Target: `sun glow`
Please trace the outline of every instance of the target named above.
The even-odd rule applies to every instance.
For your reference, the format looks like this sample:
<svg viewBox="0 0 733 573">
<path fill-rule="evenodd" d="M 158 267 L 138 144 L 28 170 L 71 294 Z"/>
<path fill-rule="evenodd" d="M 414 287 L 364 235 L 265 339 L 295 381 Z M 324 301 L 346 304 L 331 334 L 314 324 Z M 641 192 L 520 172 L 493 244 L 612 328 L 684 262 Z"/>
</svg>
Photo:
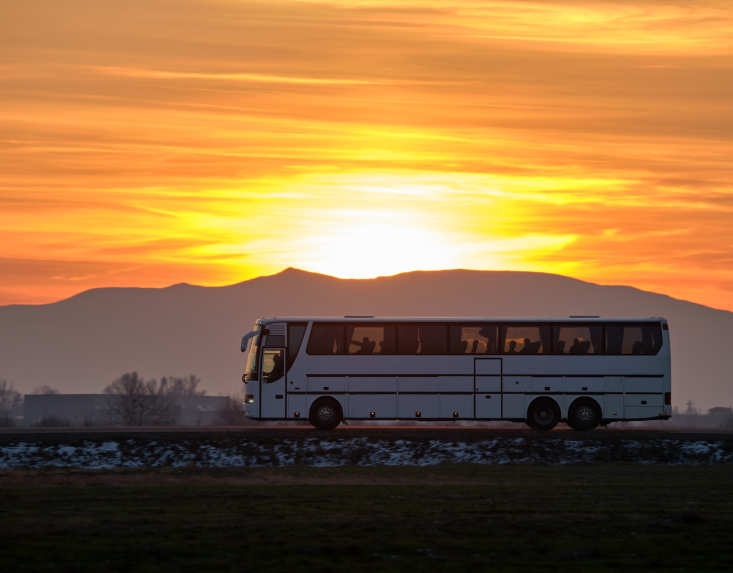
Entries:
<svg viewBox="0 0 733 573">
<path fill-rule="evenodd" d="M 450 239 L 438 230 L 431 230 L 408 224 L 404 225 L 394 222 L 378 222 L 358 223 L 342 226 L 336 225 L 331 229 L 324 229 L 322 234 L 304 238 L 303 243 L 305 252 L 302 264 L 304 269 L 344 278 L 371 278 L 382 275 L 390 275 L 412 270 L 438 270 L 458 266 L 459 259 Z"/>
<path fill-rule="evenodd" d="M 733 139 L 730 90 L 733 14 L 729 1 L 713 0 L 704 3 L 435 0 L 211 1 L 135 0 L 116 2 L 39 0 L 13 3 L 0 35 L 0 122 L 0 304 L 50 302 L 96 286 L 162 286 L 183 281 L 207 285 L 232 283 L 292 266 L 342 277 L 371 277 L 408 271 L 456 268 L 555 272 L 602 283 L 627 284 L 733 311 L 733 196 L 730 173 Z"/>
</svg>

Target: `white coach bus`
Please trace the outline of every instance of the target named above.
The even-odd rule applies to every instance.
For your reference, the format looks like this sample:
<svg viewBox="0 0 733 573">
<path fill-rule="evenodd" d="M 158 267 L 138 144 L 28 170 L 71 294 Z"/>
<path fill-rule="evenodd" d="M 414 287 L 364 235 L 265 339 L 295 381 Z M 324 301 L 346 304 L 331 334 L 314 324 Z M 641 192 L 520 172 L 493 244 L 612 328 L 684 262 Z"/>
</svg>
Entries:
<svg viewBox="0 0 733 573">
<path fill-rule="evenodd" d="M 242 339 L 241 352 L 249 351 L 245 375 L 244 415 L 257 420 L 307 420 L 319 430 L 333 429 L 345 420 L 504 420 L 525 422 L 534 429 L 549 430 L 562 420 L 577 430 L 590 430 L 601 424 L 624 420 L 667 420 L 671 413 L 671 366 L 668 324 L 663 318 L 632 319 L 584 317 L 557 319 L 429 318 L 385 318 L 350 316 L 342 318 L 276 318 L 256 320 L 255 329 Z"/>
</svg>

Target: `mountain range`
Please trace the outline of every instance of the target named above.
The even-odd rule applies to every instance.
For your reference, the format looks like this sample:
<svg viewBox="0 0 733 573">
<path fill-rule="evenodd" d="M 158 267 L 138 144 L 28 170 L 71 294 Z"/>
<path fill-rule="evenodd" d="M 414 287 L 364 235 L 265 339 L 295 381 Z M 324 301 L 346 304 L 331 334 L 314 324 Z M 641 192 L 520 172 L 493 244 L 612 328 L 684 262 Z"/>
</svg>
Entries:
<svg viewBox="0 0 733 573">
<path fill-rule="evenodd" d="M 702 408 L 733 405 L 733 313 L 625 286 L 604 286 L 552 274 L 527 272 L 454 270 L 442 271 L 419 271 L 372 279 L 341 279 L 290 268 L 279 273 L 223 287 L 207 287 L 179 284 L 164 288 L 105 288 L 89 290 L 53 304 L 0 306 L 0 379 L 9 379 L 23 392 L 30 392 L 35 386 L 48 385 L 64 393 L 98 393 L 116 377 L 134 370 L 146 378 L 197 374 L 210 394 L 240 394 L 245 357 L 239 350 L 240 340 L 257 318 L 276 316 L 342 316 L 346 315 L 492 317 L 566 317 L 570 315 L 596 315 L 608 317 L 663 317 L 669 319 L 672 350 L 673 404 L 683 409 L 689 399 Z"/>
</svg>

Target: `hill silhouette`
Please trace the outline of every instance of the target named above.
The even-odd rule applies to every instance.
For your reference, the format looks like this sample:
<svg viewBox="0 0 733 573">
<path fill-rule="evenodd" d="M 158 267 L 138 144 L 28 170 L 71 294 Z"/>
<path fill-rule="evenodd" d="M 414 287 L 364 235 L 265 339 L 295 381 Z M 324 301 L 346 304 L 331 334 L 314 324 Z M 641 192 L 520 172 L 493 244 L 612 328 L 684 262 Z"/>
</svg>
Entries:
<svg viewBox="0 0 733 573">
<path fill-rule="evenodd" d="M 147 378 L 196 373 L 210 394 L 239 394 L 245 359 L 238 349 L 241 336 L 250 330 L 255 319 L 265 316 L 341 316 L 346 315 L 413 316 L 559 317 L 583 315 L 639 317 L 660 316 L 669 319 L 673 359 L 673 403 L 681 408 L 689 398 L 703 408 L 733 405 L 732 363 L 733 313 L 625 286 L 603 286 L 553 274 L 525 272 L 453 270 L 445 271 L 420 271 L 373 279 L 341 279 L 290 268 L 279 273 L 224 287 L 207 287 L 179 284 L 164 288 L 107 288 L 90 290 L 60 302 L 38 306 L 14 305 L 0 307 L 0 377 L 14 381 L 22 392 L 43 384 L 57 388 L 64 393 L 100 392 L 111 380 L 134 369 Z"/>
</svg>

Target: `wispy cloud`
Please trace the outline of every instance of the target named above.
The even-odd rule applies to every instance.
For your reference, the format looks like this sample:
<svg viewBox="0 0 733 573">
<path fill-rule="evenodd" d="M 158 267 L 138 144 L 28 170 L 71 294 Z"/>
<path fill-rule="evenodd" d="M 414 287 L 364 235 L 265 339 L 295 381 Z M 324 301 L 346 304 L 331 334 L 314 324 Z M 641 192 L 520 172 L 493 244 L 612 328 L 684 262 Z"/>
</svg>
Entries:
<svg viewBox="0 0 733 573">
<path fill-rule="evenodd" d="M 378 0 L 374 1 L 131 0 L 121 3 L 39 1 L 15 4 L 7 12 L 0 41 L 0 254 L 2 258 L 0 303 L 55 300 L 89 287 L 111 285 L 224 284 L 293 266 L 344 276 L 370 276 L 420 268 L 458 267 L 559 272 L 603 283 L 625 283 L 733 310 L 733 226 L 733 116 L 730 85 L 733 15 L 729 2 L 613 1 Z"/>
</svg>

